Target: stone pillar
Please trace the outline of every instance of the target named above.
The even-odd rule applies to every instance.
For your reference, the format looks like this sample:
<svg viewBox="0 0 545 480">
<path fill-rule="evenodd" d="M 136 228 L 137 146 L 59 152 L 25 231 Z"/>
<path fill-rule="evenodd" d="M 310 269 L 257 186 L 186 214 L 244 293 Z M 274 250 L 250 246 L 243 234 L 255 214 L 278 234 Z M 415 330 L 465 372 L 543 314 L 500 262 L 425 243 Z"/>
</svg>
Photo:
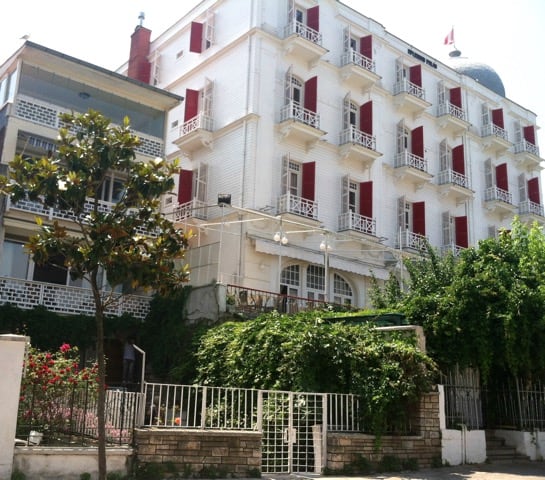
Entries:
<svg viewBox="0 0 545 480">
<path fill-rule="evenodd" d="M 16 433 L 17 415 L 25 349 L 28 337 L 17 335 L 0 335 L 0 363 L 2 370 L 0 377 L 0 423 L 0 478 L 5 479 L 11 478 L 14 452 L 14 444 Z"/>
</svg>

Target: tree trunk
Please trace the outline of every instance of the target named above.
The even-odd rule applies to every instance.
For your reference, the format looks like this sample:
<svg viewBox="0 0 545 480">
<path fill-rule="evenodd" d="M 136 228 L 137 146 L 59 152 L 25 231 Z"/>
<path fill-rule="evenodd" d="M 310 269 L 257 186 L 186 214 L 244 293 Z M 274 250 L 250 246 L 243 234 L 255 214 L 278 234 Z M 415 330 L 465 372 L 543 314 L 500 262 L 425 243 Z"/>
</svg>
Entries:
<svg viewBox="0 0 545 480">
<path fill-rule="evenodd" d="M 92 287 L 96 311 L 95 310 L 96 332 L 96 345 L 98 369 L 98 393 L 97 412 L 98 456 L 98 480 L 106 480 L 107 473 L 106 456 L 105 408 L 105 398 L 106 380 L 104 348 L 104 314 L 102 301 L 100 292 L 96 284 L 96 274 L 92 279 L 93 286 Z"/>
</svg>

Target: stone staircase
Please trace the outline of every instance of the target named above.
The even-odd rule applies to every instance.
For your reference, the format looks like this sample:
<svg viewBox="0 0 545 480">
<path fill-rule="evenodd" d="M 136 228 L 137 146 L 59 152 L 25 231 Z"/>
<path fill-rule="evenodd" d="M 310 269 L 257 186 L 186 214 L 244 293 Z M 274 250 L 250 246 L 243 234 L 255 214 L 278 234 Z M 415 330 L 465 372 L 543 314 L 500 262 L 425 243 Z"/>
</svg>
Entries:
<svg viewBox="0 0 545 480">
<path fill-rule="evenodd" d="M 486 430 L 486 445 L 487 461 L 491 463 L 507 463 L 518 462 L 526 460 L 530 460 L 528 456 L 518 453 L 514 447 L 506 445 L 504 439 L 494 436 L 494 432 Z"/>
</svg>

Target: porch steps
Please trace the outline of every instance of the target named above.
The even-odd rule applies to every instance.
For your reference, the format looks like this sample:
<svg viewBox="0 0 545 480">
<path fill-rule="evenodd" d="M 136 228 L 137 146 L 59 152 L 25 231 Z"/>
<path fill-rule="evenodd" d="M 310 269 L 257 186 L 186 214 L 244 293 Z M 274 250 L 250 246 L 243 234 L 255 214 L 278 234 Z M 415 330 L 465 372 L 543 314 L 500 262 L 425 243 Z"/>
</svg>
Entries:
<svg viewBox="0 0 545 480">
<path fill-rule="evenodd" d="M 529 460 L 529 457 L 521 454 L 517 452 L 515 447 L 505 445 L 505 439 L 494 436 L 493 432 L 486 431 L 486 445 L 487 461 L 491 463 L 511 463 L 525 460 Z"/>
</svg>

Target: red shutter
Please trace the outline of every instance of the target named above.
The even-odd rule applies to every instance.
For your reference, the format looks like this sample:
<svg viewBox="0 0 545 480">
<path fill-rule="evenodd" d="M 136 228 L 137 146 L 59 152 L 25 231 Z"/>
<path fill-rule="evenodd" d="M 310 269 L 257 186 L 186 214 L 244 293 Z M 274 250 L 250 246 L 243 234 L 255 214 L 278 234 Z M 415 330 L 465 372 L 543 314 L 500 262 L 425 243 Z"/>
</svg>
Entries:
<svg viewBox="0 0 545 480">
<path fill-rule="evenodd" d="M 501 128 L 504 128 L 503 110 L 500 108 L 501 109 L 496 109 L 492 110 L 492 120 L 493 124 Z"/>
<path fill-rule="evenodd" d="M 319 31 L 319 6 L 314 6 L 316 7 L 309 8 L 307 11 L 307 26 L 315 30 L 315 31 Z"/>
<path fill-rule="evenodd" d="M 424 158 L 424 143 L 423 130 L 423 126 L 420 126 L 411 131 L 411 153 L 421 158 Z"/>
<path fill-rule="evenodd" d="M 535 131 L 534 126 L 527 126 L 523 128 L 523 133 L 524 139 L 533 145 L 535 145 L 536 144 L 535 139 Z"/>
<path fill-rule="evenodd" d="M 302 198 L 309 200 L 314 201 L 315 195 L 315 162 L 308 162 L 303 164 L 302 191 Z"/>
<path fill-rule="evenodd" d="M 186 122 L 197 116 L 199 107 L 199 96 L 200 92 L 197 90 L 186 89 L 185 104 L 184 118 L 184 122 Z"/>
<path fill-rule="evenodd" d="M 202 52 L 203 38 L 203 23 L 193 22 L 191 23 L 190 40 L 190 52 L 200 53 Z"/>
<path fill-rule="evenodd" d="M 425 221 L 425 202 L 416 202 L 412 204 L 413 216 L 413 233 L 424 235 L 426 234 Z"/>
<path fill-rule="evenodd" d="M 359 184 L 360 204 L 360 215 L 370 218 L 373 218 L 373 184 L 372 180 L 367 182 L 362 182 Z"/>
<path fill-rule="evenodd" d="M 457 146 L 452 149 L 452 170 L 462 175 L 465 175 L 464 149 L 464 145 L 462 144 Z"/>
<path fill-rule="evenodd" d="M 455 227 L 455 245 L 459 247 L 466 248 L 468 247 L 468 235 L 467 216 L 454 217 Z"/>
<path fill-rule="evenodd" d="M 540 178 L 536 177 L 529 180 L 528 181 L 528 199 L 532 202 L 536 203 L 537 204 L 541 204 L 540 192 L 539 183 L 539 179 Z"/>
<path fill-rule="evenodd" d="M 360 54 L 369 59 L 373 59 L 373 54 L 372 35 L 367 35 L 369 36 L 361 37 L 360 40 Z"/>
<path fill-rule="evenodd" d="M 450 97 L 450 103 L 455 106 L 459 108 L 462 108 L 462 102 L 461 87 L 454 87 L 456 88 L 451 88 L 449 93 Z"/>
<path fill-rule="evenodd" d="M 409 68 L 409 78 L 410 82 L 420 87 L 422 86 L 422 82 L 421 65 L 416 65 Z"/>
<path fill-rule="evenodd" d="M 304 108 L 313 112 L 316 113 L 317 107 L 317 76 L 311 78 L 305 82 L 304 101 Z"/>
<path fill-rule="evenodd" d="M 497 166 L 496 167 L 496 186 L 501 189 L 505 191 L 509 191 L 508 187 L 508 183 L 507 164 L 505 163 Z"/>
<path fill-rule="evenodd" d="M 373 135 L 373 108 L 372 101 L 368 101 L 368 102 L 360 106 L 360 130 L 365 133 L 369 135 Z"/>
<path fill-rule="evenodd" d="M 192 200 L 192 186 L 193 172 L 190 170 L 185 170 L 181 169 L 179 173 L 178 199 L 178 204 L 183 204 L 188 202 Z"/>
</svg>

